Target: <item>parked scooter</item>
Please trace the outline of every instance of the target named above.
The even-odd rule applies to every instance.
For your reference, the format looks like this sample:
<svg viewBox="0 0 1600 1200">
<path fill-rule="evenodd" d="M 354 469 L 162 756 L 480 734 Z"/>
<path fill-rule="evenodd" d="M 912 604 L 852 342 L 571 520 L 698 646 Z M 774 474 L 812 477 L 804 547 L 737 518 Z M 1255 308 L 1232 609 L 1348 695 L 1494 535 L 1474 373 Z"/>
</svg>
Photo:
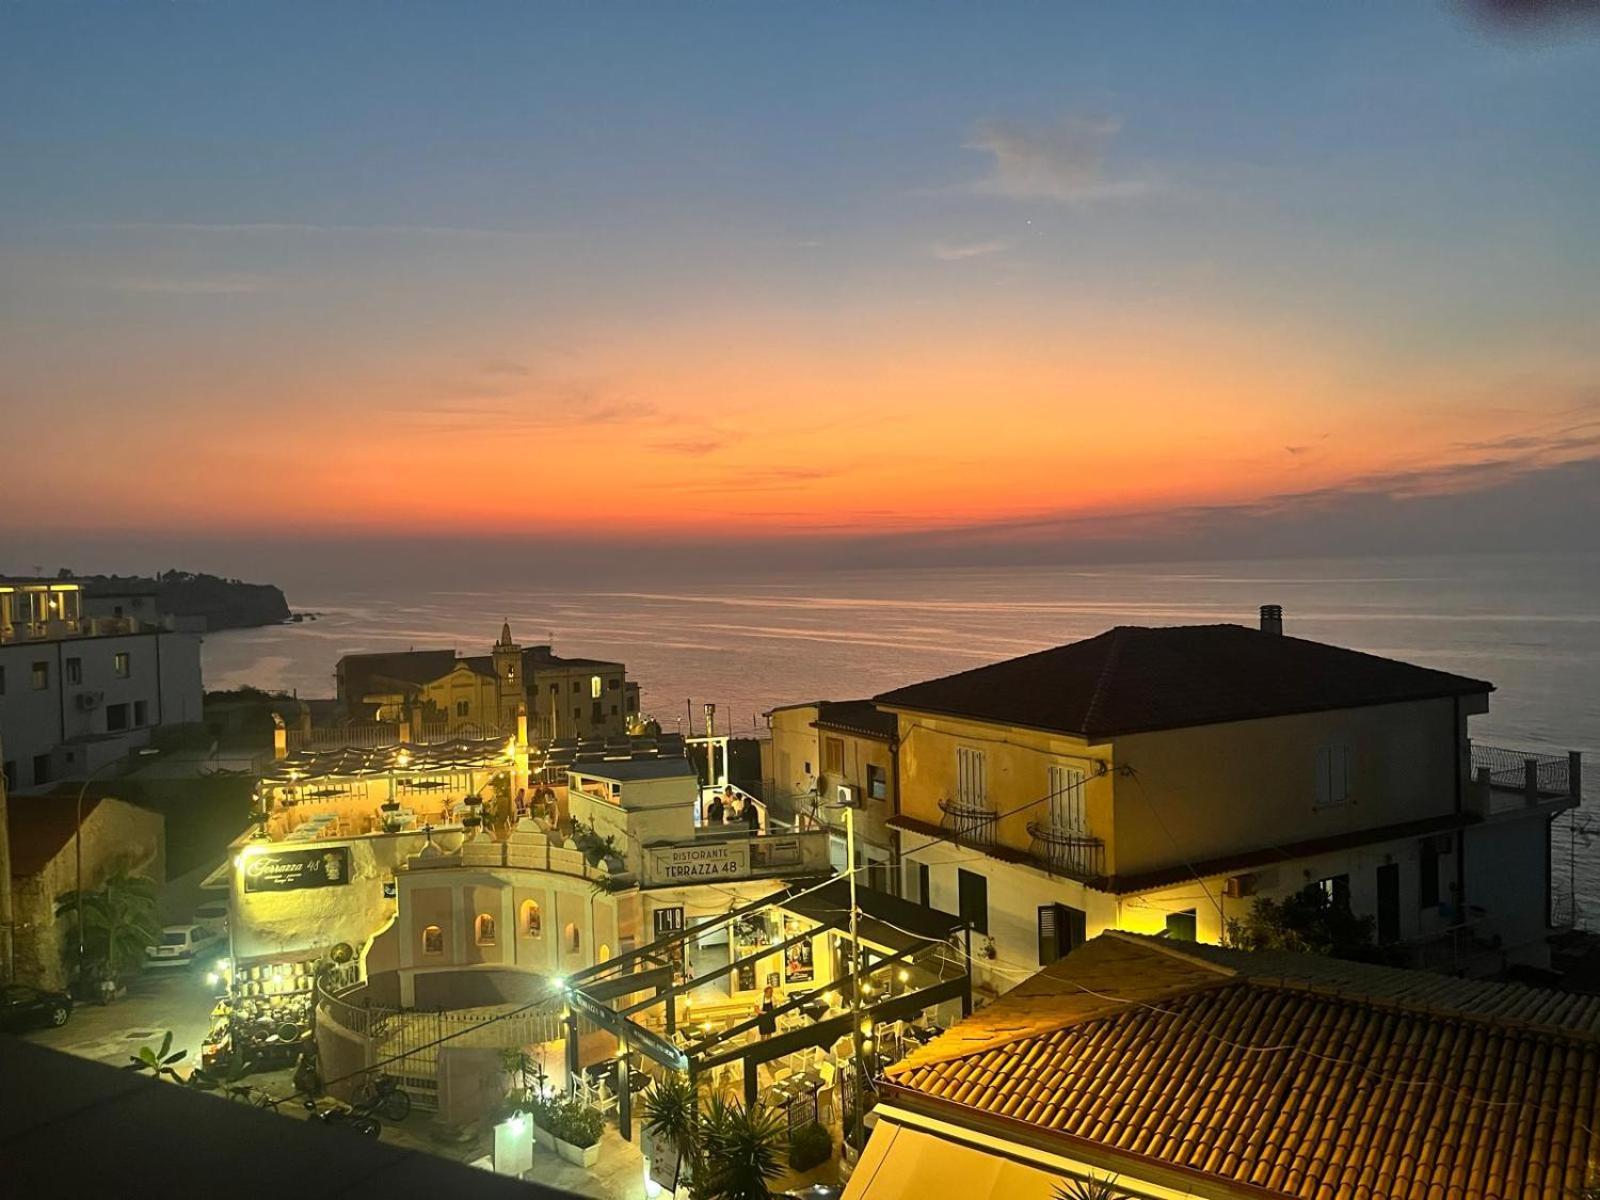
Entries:
<svg viewBox="0 0 1600 1200">
<path fill-rule="evenodd" d="M 368 1137 L 378 1138 L 381 1127 L 379 1121 L 372 1117 L 360 1114 L 344 1105 L 334 1104 L 326 1108 L 320 1108 L 315 1100 L 307 1099 L 304 1105 L 310 1118 L 332 1127 L 346 1129 Z"/>
</svg>

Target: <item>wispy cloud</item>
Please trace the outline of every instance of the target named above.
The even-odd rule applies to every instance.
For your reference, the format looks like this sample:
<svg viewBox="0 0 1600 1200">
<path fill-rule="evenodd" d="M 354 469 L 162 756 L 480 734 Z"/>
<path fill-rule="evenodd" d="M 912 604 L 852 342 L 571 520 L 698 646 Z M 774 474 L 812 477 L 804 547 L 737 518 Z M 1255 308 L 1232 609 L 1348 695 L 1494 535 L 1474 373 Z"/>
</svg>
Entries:
<svg viewBox="0 0 1600 1200">
<path fill-rule="evenodd" d="M 396 224 L 333 224 L 282 222 L 211 223 L 207 222 L 98 222 L 73 224 L 72 228 L 92 231 L 165 233 L 250 236 L 297 235 L 306 236 L 351 235 L 446 238 L 547 238 L 557 235 L 545 232 L 485 227 Z"/>
<path fill-rule="evenodd" d="M 1106 151 L 1121 129 L 1120 121 L 1107 117 L 1068 116 L 1050 127 L 1030 128 L 1004 121 L 986 121 L 979 124 L 963 147 L 993 156 L 992 173 L 970 186 L 974 192 L 1013 199 L 1079 203 L 1136 196 L 1153 190 L 1149 181 L 1111 176 L 1106 169 Z"/>
<path fill-rule="evenodd" d="M 99 285 L 114 291 L 176 295 L 217 295 L 255 293 L 266 290 L 272 286 L 272 282 L 264 277 L 252 275 L 228 275 L 221 276 L 186 278 L 157 278 L 135 277 L 104 280 Z"/>
<path fill-rule="evenodd" d="M 995 254 L 1010 249 L 1012 243 L 1005 240 L 990 240 L 986 241 L 965 243 L 936 242 L 931 248 L 932 256 L 943 261 L 958 261 Z"/>
</svg>

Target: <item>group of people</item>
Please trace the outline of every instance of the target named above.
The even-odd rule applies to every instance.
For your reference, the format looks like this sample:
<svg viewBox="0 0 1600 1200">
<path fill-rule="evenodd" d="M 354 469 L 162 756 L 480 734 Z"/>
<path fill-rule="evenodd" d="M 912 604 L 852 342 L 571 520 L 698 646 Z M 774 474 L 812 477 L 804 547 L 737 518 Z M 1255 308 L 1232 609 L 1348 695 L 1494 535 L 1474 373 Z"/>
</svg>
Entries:
<svg viewBox="0 0 1600 1200">
<path fill-rule="evenodd" d="M 713 797 L 705 810 L 705 824 L 713 825 L 745 823 L 752 833 L 760 833 L 760 812 L 753 800 L 736 796 L 731 787 L 725 787 L 721 793 Z"/>
</svg>

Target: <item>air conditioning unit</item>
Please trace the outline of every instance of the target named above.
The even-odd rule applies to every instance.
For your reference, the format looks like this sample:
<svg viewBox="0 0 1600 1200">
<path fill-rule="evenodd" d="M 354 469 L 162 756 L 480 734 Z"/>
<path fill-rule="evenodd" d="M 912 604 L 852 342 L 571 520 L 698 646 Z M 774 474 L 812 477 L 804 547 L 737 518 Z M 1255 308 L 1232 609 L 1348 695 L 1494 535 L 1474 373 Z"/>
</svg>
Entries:
<svg viewBox="0 0 1600 1200">
<path fill-rule="evenodd" d="M 859 806 L 859 791 L 854 785 L 841 784 L 836 786 L 835 802 L 838 806 L 853 808 Z"/>
<path fill-rule="evenodd" d="M 1252 895 L 1256 892 L 1257 880 L 1253 874 L 1244 874 L 1229 877 L 1224 881 L 1223 892 L 1224 896 L 1235 899 L 1247 897 Z"/>
<path fill-rule="evenodd" d="M 99 707 L 103 700 L 103 693 L 96 691 L 78 692 L 75 697 L 75 703 L 78 709 L 84 711 L 90 711 Z"/>
</svg>

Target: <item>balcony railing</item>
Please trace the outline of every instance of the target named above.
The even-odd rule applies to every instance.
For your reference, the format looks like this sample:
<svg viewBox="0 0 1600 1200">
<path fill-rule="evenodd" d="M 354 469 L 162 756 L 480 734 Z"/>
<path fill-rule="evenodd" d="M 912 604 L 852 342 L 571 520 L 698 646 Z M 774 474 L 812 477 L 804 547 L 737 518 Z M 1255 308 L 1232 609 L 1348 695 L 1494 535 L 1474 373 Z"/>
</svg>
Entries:
<svg viewBox="0 0 1600 1200">
<path fill-rule="evenodd" d="M 1582 801 L 1581 755 L 1575 751 L 1564 755 L 1518 750 L 1472 743 L 1471 748 L 1472 781 L 1480 791 L 1479 803 L 1490 813 L 1524 805 L 1529 806 L 1552 801 Z"/>
<path fill-rule="evenodd" d="M 986 847 L 995 845 L 997 838 L 998 814 L 985 803 L 948 798 L 938 801 L 943 815 L 941 827 L 958 841 L 974 847 Z"/>
<path fill-rule="evenodd" d="M 1079 879 L 1093 879 L 1104 875 L 1104 842 L 1082 830 L 1063 827 L 1051 821 L 1032 821 L 1027 826 L 1032 841 L 1030 852 L 1035 859 L 1053 873 Z"/>
</svg>

